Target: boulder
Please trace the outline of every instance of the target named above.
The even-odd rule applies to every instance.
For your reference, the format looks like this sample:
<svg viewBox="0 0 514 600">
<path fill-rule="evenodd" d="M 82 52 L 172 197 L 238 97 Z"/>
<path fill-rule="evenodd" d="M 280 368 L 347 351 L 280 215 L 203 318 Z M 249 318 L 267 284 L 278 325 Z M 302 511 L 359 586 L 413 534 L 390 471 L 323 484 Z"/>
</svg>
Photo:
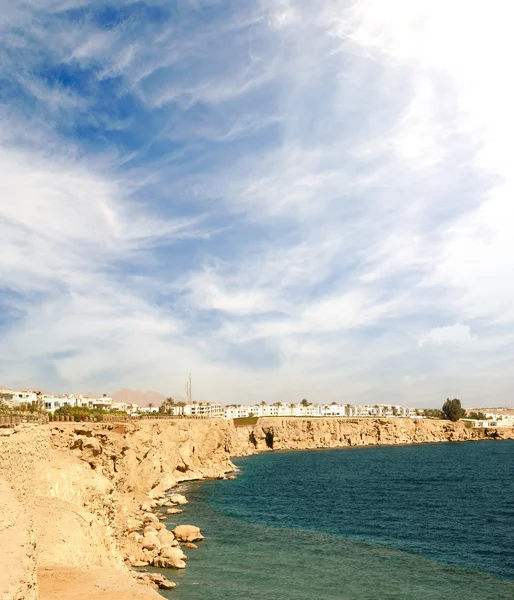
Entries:
<svg viewBox="0 0 514 600">
<path fill-rule="evenodd" d="M 165 546 L 161 548 L 159 555 L 164 558 L 174 559 L 187 560 L 187 556 L 184 553 L 180 547 Z"/>
<path fill-rule="evenodd" d="M 160 555 L 153 560 L 153 566 L 164 568 L 175 568 L 182 569 L 186 567 L 185 561 L 187 558 L 181 549 L 177 547 L 166 546 L 161 549 Z"/>
<path fill-rule="evenodd" d="M 144 529 L 144 533 L 153 533 L 157 534 L 157 530 L 155 526 L 154 528 L 154 525 L 146 525 Z"/>
<path fill-rule="evenodd" d="M 181 509 L 174 508 L 171 508 L 167 509 L 166 513 L 170 515 L 171 514 L 179 514 L 183 512 L 183 510 Z"/>
<path fill-rule="evenodd" d="M 159 525 L 159 520 L 157 516 L 150 512 L 147 512 L 143 514 L 143 518 L 142 519 L 144 524 L 152 523 L 155 525 Z"/>
<path fill-rule="evenodd" d="M 161 543 L 155 533 L 145 533 L 142 541 L 142 545 L 143 549 L 149 550 L 151 551 L 157 549 L 161 547 Z"/>
<path fill-rule="evenodd" d="M 148 586 L 156 590 L 158 589 L 158 585 L 151 580 L 144 574 L 133 571 L 130 571 L 130 574 L 139 584 Z"/>
<path fill-rule="evenodd" d="M 182 560 L 178 561 L 161 557 L 158 557 L 153 560 L 153 566 L 160 568 L 172 568 L 185 569 L 187 564 Z"/>
<path fill-rule="evenodd" d="M 143 573 L 131 571 L 131 574 L 137 582 L 143 585 L 147 585 L 154 589 L 171 589 L 177 585 L 173 582 L 169 581 L 165 576 L 159 573 Z"/>
<path fill-rule="evenodd" d="M 158 586 L 159 589 L 171 589 L 177 585 L 173 582 L 169 581 L 165 576 L 159 573 L 151 573 L 146 575 L 147 578 Z"/>
<path fill-rule="evenodd" d="M 173 494 L 170 498 L 169 500 L 174 504 L 179 505 L 183 505 L 188 504 L 188 500 L 183 495 L 179 494 Z"/>
<path fill-rule="evenodd" d="M 197 549 L 198 547 L 197 545 L 191 542 L 186 542 L 184 545 L 185 548 L 193 549 Z"/>
<path fill-rule="evenodd" d="M 195 526 L 189 525 L 178 525 L 173 531 L 175 537 L 178 541 L 185 542 L 193 542 L 198 540 L 202 540 L 205 538 L 201 533 L 199 528 Z"/>
<path fill-rule="evenodd" d="M 164 530 L 159 531 L 157 535 L 158 538 L 162 545 L 170 545 L 174 543 L 175 542 L 175 538 L 174 534 L 166 529 L 162 529 Z"/>
<path fill-rule="evenodd" d="M 145 567 L 149 565 L 149 563 L 147 562 L 136 560 L 132 561 L 134 562 L 129 562 L 132 567 Z"/>
</svg>

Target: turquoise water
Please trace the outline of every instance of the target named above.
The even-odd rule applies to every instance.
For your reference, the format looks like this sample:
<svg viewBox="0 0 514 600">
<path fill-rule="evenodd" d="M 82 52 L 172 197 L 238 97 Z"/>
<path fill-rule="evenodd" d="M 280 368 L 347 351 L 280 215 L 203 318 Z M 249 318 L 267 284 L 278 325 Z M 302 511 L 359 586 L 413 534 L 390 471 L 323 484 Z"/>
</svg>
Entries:
<svg viewBox="0 0 514 600">
<path fill-rule="evenodd" d="M 207 539 L 197 550 L 188 550 L 189 563 L 185 572 L 170 571 L 166 574 L 180 585 L 162 595 L 179 600 L 257 599 L 262 600 L 321 600 L 444 599 L 487 600 L 514 599 L 514 441 L 505 441 L 299 452 L 274 452 L 234 461 L 242 468 L 237 481 L 210 481 L 186 486 L 190 503 L 183 514 L 169 523 L 190 522 L 200 526 Z"/>
</svg>

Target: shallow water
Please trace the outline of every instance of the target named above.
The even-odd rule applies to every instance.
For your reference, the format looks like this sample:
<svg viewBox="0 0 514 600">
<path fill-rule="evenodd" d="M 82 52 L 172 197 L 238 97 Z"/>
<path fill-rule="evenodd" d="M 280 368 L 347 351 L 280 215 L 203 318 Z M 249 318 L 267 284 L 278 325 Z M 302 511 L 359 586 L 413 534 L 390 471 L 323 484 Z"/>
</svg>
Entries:
<svg viewBox="0 0 514 600">
<path fill-rule="evenodd" d="M 298 452 L 277 452 L 236 460 L 242 471 L 237 481 L 212 481 L 188 485 L 189 506 L 173 522 L 191 522 L 200 526 L 207 539 L 198 550 L 189 550 L 189 565 L 185 572 L 170 571 L 167 575 L 179 584 L 176 589 L 163 595 L 179 600 L 256 599 L 265 600 L 360 599 L 365 600 L 462 598 L 467 600 L 514 599 L 514 479 L 513 475 L 514 441 L 506 441 Z"/>
</svg>

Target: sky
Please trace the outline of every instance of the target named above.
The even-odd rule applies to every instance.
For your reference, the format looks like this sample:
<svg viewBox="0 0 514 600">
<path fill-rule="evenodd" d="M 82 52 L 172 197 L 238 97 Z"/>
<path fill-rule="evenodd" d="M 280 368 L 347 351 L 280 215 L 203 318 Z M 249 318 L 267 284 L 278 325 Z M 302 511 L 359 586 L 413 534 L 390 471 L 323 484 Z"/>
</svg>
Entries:
<svg viewBox="0 0 514 600">
<path fill-rule="evenodd" d="M 123 388 L 155 390 L 166 395 L 184 394 L 186 378 L 192 372 L 194 397 L 221 402 L 392 402 L 416 406 L 440 406 L 446 397 L 460 397 L 465 406 L 512 406 L 514 383 L 514 87 L 511 76 L 514 39 L 510 31 L 514 9 L 506 1 L 472 2 L 468 0 L 168 0 L 164 1 L 0 0 L 0 385 L 16 387 L 38 387 L 57 392 L 111 392 Z"/>
</svg>

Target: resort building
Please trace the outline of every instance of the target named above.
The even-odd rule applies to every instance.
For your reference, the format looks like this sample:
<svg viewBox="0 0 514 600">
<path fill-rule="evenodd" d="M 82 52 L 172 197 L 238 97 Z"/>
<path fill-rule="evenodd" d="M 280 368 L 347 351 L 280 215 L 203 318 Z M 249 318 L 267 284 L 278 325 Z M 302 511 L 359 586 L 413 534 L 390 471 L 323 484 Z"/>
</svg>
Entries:
<svg viewBox="0 0 514 600">
<path fill-rule="evenodd" d="M 217 403 L 199 402 L 186 403 L 182 408 L 183 410 L 182 415 L 187 416 L 205 418 L 218 418 L 223 416 L 223 410 L 221 404 Z"/>
<path fill-rule="evenodd" d="M 229 419 L 253 416 L 260 417 L 315 417 L 397 417 L 420 418 L 417 409 L 405 407 L 398 405 L 356 405 L 332 403 L 328 405 L 299 403 L 295 404 L 287 404 L 277 403 L 270 405 L 261 403 L 257 405 L 231 405 L 224 407 L 224 418 Z"/>
</svg>

